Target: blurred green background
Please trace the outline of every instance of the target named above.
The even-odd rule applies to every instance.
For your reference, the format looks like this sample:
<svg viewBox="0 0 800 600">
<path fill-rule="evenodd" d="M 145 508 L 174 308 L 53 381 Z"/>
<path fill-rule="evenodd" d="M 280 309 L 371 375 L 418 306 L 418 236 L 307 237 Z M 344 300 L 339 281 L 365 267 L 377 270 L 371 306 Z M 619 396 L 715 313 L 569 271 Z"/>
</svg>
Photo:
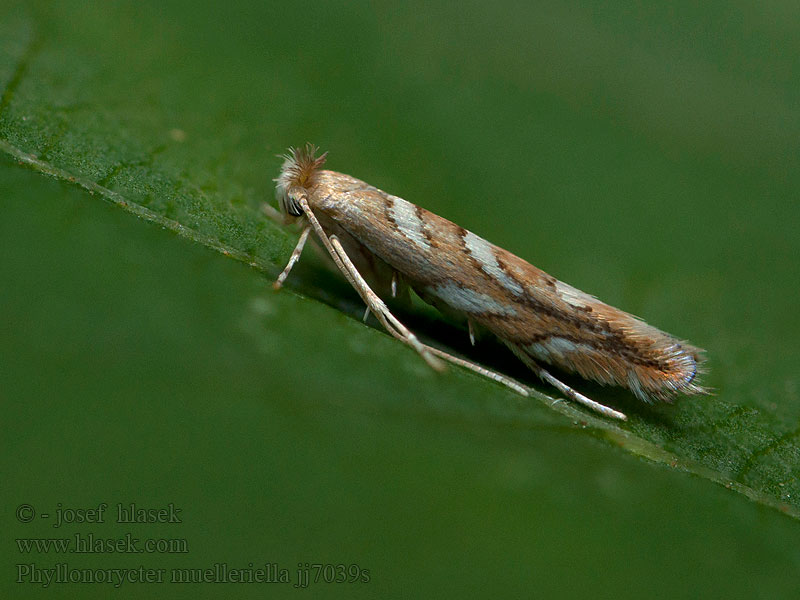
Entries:
<svg viewBox="0 0 800 600">
<path fill-rule="evenodd" d="M 287 568 L 291 583 L 122 583 L 124 597 L 488 597 L 796 597 L 800 590 L 800 391 L 797 306 L 800 241 L 800 9 L 796 3 L 413 3 L 6 2 L 0 8 L 0 396 L 2 400 L 2 597 L 109 597 L 111 583 L 42 583 L 32 575 L 65 563 L 69 569 L 152 568 L 235 568 Z M 574 285 L 707 349 L 714 397 L 679 400 L 675 406 L 640 406 L 628 393 L 568 379 L 582 391 L 629 414 L 628 424 L 608 423 L 567 404 L 554 411 L 545 397 L 526 399 L 456 368 L 438 376 L 387 334 L 361 323 L 358 299 L 308 251 L 283 293 L 269 287 L 296 240 L 260 213 L 260 202 L 271 199 L 281 151 L 309 140 L 330 151 L 328 164 L 449 218 Z M 20 540 L 85 536 L 185 540 L 187 552 L 84 554 L 22 547 Z M 297 567 L 309 563 L 358 566 L 359 582 L 310 582 L 310 592 L 297 589 Z M 115 523 L 115 506 L 133 503 L 142 508 L 180 507 L 182 523 Z M 53 525 L 57 509 L 93 508 L 107 502 L 106 522 Z M 426 333 L 456 341 L 426 312 L 414 322 Z M 552 395 L 512 362 L 505 369 Z"/>
</svg>

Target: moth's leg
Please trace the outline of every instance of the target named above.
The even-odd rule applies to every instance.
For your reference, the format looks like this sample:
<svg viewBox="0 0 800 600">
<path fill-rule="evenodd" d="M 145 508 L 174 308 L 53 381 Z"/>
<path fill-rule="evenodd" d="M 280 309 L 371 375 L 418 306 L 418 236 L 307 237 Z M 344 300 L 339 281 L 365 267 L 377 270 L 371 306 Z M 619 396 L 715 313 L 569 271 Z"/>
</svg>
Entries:
<svg viewBox="0 0 800 600">
<path fill-rule="evenodd" d="M 399 279 L 397 271 L 392 272 L 391 285 L 391 294 L 392 298 L 398 298 L 398 281 Z M 363 316 L 362 321 L 366 323 L 368 317 L 371 311 L 369 305 L 367 305 Z M 408 301 L 407 297 L 403 299 Z M 407 295 L 407 289 L 405 294 Z"/>
<path fill-rule="evenodd" d="M 409 330 L 398 320 L 394 316 L 382 300 L 371 289 L 355 267 L 336 236 L 331 236 L 329 240 L 339 258 L 349 273 L 350 277 L 366 304 L 369 311 L 373 313 L 382 325 L 393 335 L 411 346 L 436 370 L 443 371 L 443 365 L 433 355 L 429 348 L 420 342 L 413 333 Z"/>
<path fill-rule="evenodd" d="M 409 343 L 422 354 L 426 351 L 447 361 L 473 371 L 481 375 L 504 385 L 524 396 L 529 396 L 528 388 L 510 378 L 474 363 L 458 357 L 436 348 L 417 341 L 415 336 L 394 318 L 377 295 L 373 295 L 386 311 L 384 315 L 389 323 L 381 321 L 384 326 L 391 332 L 393 327 L 397 327 L 398 331 L 394 335 L 402 339 L 406 336 L 411 336 L 414 341 Z M 368 292 L 372 293 L 346 254 L 340 242 L 336 236 L 331 236 L 330 240 L 343 262 L 351 271 L 351 276 L 361 281 Z M 367 310 L 365 316 L 371 311 L 375 312 L 377 318 L 381 320 L 381 310 L 374 311 L 370 302 L 365 299 L 367 303 Z"/>
<path fill-rule="evenodd" d="M 302 219 L 281 212 L 266 202 L 262 202 L 261 206 L 261 210 L 269 219 L 282 227 L 293 226 L 297 224 Z M 327 265 L 330 258 L 327 253 L 318 246 L 312 239 L 311 248 Z"/>
<path fill-rule="evenodd" d="M 447 361 L 468 369 L 485 377 L 501 384 L 524 396 L 529 396 L 529 390 L 527 387 L 513 379 L 479 365 L 446 352 L 431 346 L 423 344 L 426 349 L 433 354 Z"/>
<path fill-rule="evenodd" d="M 297 244 L 286 266 L 273 284 L 274 289 L 279 289 L 288 276 L 292 268 L 298 261 L 311 229 L 311 225 L 306 225 L 302 232 Z"/>
<path fill-rule="evenodd" d="M 334 235 L 330 239 L 311 210 L 305 197 L 301 197 L 298 201 L 301 208 L 308 218 L 317 235 L 323 243 L 339 269 L 366 303 L 369 309 L 390 334 L 413 347 L 431 367 L 438 371 L 443 370 L 444 366 L 402 323 L 394 317 L 385 304 L 369 286 L 353 264 L 338 239 Z"/>
<path fill-rule="evenodd" d="M 560 392 L 572 400 L 585 406 L 607 417 L 613 418 L 625 421 L 627 419 L 626 415 L 611 408 L 590 399 L 557 379 L 539 365 L 525 353 L 520 351 L 515 353 L 534 373 L 544 381 L 550 384 Z"/>
</svg>

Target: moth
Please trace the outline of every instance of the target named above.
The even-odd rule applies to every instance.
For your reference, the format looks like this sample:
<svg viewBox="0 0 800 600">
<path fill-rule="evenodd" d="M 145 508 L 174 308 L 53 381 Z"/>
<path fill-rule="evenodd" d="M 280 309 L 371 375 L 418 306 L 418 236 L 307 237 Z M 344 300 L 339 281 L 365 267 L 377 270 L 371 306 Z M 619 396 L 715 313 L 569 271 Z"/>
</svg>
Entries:
<svg viewBox="0 0 800 600">
<path fill-rule="evenodd" d="M 285 221 L 300 221 L 304 227 L 290 259 L 273 286 L 279 289 L 298 260 L 312 229 L 340 271 L 360 295 L 367 307 L 365 317 L 371 312 L 389 333 L 415 349 L 432 368 L 442 370 L 444 361 L 460 365 L 503 384 L 526 396 L 530 388 L 504 375 L 421 342 L 391 312 L 381 297 L 407 294 L 408 288 L 447 315 L 458 315 L 466 324 L 473 345 L 477 327 L 495 334 L 533 373 L 569 398 L 605 416 L 625 420 L 624 414 L 584 396 L 543 369 L 543 362 L 601 384 L 623 386 L 644 402 L 670 401 L 676 396 L 708 393 L 696 380 L 703 367 L 703 351 L 555 278 L 522 259 L 442 217 L 348 175 L 322 168 L 328 153 L 317 156 L 317 148 L 310 145 L 288 151 L 276 182 L 276 198 Z"/>
</svg>

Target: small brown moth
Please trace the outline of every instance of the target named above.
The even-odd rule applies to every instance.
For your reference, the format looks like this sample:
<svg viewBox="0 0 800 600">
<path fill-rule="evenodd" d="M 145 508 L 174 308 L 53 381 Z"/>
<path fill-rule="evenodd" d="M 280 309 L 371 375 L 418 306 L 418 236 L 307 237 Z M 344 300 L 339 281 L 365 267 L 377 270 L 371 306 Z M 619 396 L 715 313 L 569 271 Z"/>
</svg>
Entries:
<svg viewBox="0 0 800 600">
<path fill-rule="evenodd" d="M 493 333 L 537 375 L 566 396 L 606 416 L 625 420 L 627 416 L 588 398 L 563 383 L 540 366 L 541 361 L 597 382 L 628 387 L 641 401 L 669 401 L 678 394 L 702 394 L 708 392 L 694 380 L 702 368 L 702 351 L 545 273 L 520 258 L 441 217 L 346 174 L 320 169 L 328 153 L 316 156 L 317 149 L 311 145 L 289 151 L 277 180 L 276 195 L 283 215 L 289 222 L 300 218 L 305 226 L 287 265 L 274 284 L 279 289 L 298 259 L 312 228 L 335 263 L 362 298 L 370 311 L 393 336 L 412 346 L 435 370 L 444 368 L 440 358 L 475 371 L 528 396 L 528 388 L 510 378 L 420 342 L 389 310 L 377 292 L 396 296 L 412 289 L 423 299 L 444 312 L 465 317 L 473 345 L 476 325 Z"/>
</svg>

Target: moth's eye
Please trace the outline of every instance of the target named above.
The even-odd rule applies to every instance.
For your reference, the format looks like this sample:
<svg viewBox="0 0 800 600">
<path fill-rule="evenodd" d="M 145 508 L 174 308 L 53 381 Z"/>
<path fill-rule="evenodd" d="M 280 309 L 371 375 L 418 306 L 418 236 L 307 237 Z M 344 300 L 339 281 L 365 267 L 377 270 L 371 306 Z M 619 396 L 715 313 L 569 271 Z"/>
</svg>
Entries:
<svg viewBox="0 0 800 600">
<path fill-rule="evenodd" d="M 280 209 L 283 212 L 294 217 L 301 216 L 303 212 L 295 198 L 287 192 L 285 188 L 279 185 L 276 189 L 276 195 Z"/>
<path fill-rule="evenodd" d="M 286 206 L 286 210 L 289 215 L 297 217 L 303 215 L 303 212 L 298 202 L 292 197 L 287 198 L 288 201 Z"/>
</svg>

